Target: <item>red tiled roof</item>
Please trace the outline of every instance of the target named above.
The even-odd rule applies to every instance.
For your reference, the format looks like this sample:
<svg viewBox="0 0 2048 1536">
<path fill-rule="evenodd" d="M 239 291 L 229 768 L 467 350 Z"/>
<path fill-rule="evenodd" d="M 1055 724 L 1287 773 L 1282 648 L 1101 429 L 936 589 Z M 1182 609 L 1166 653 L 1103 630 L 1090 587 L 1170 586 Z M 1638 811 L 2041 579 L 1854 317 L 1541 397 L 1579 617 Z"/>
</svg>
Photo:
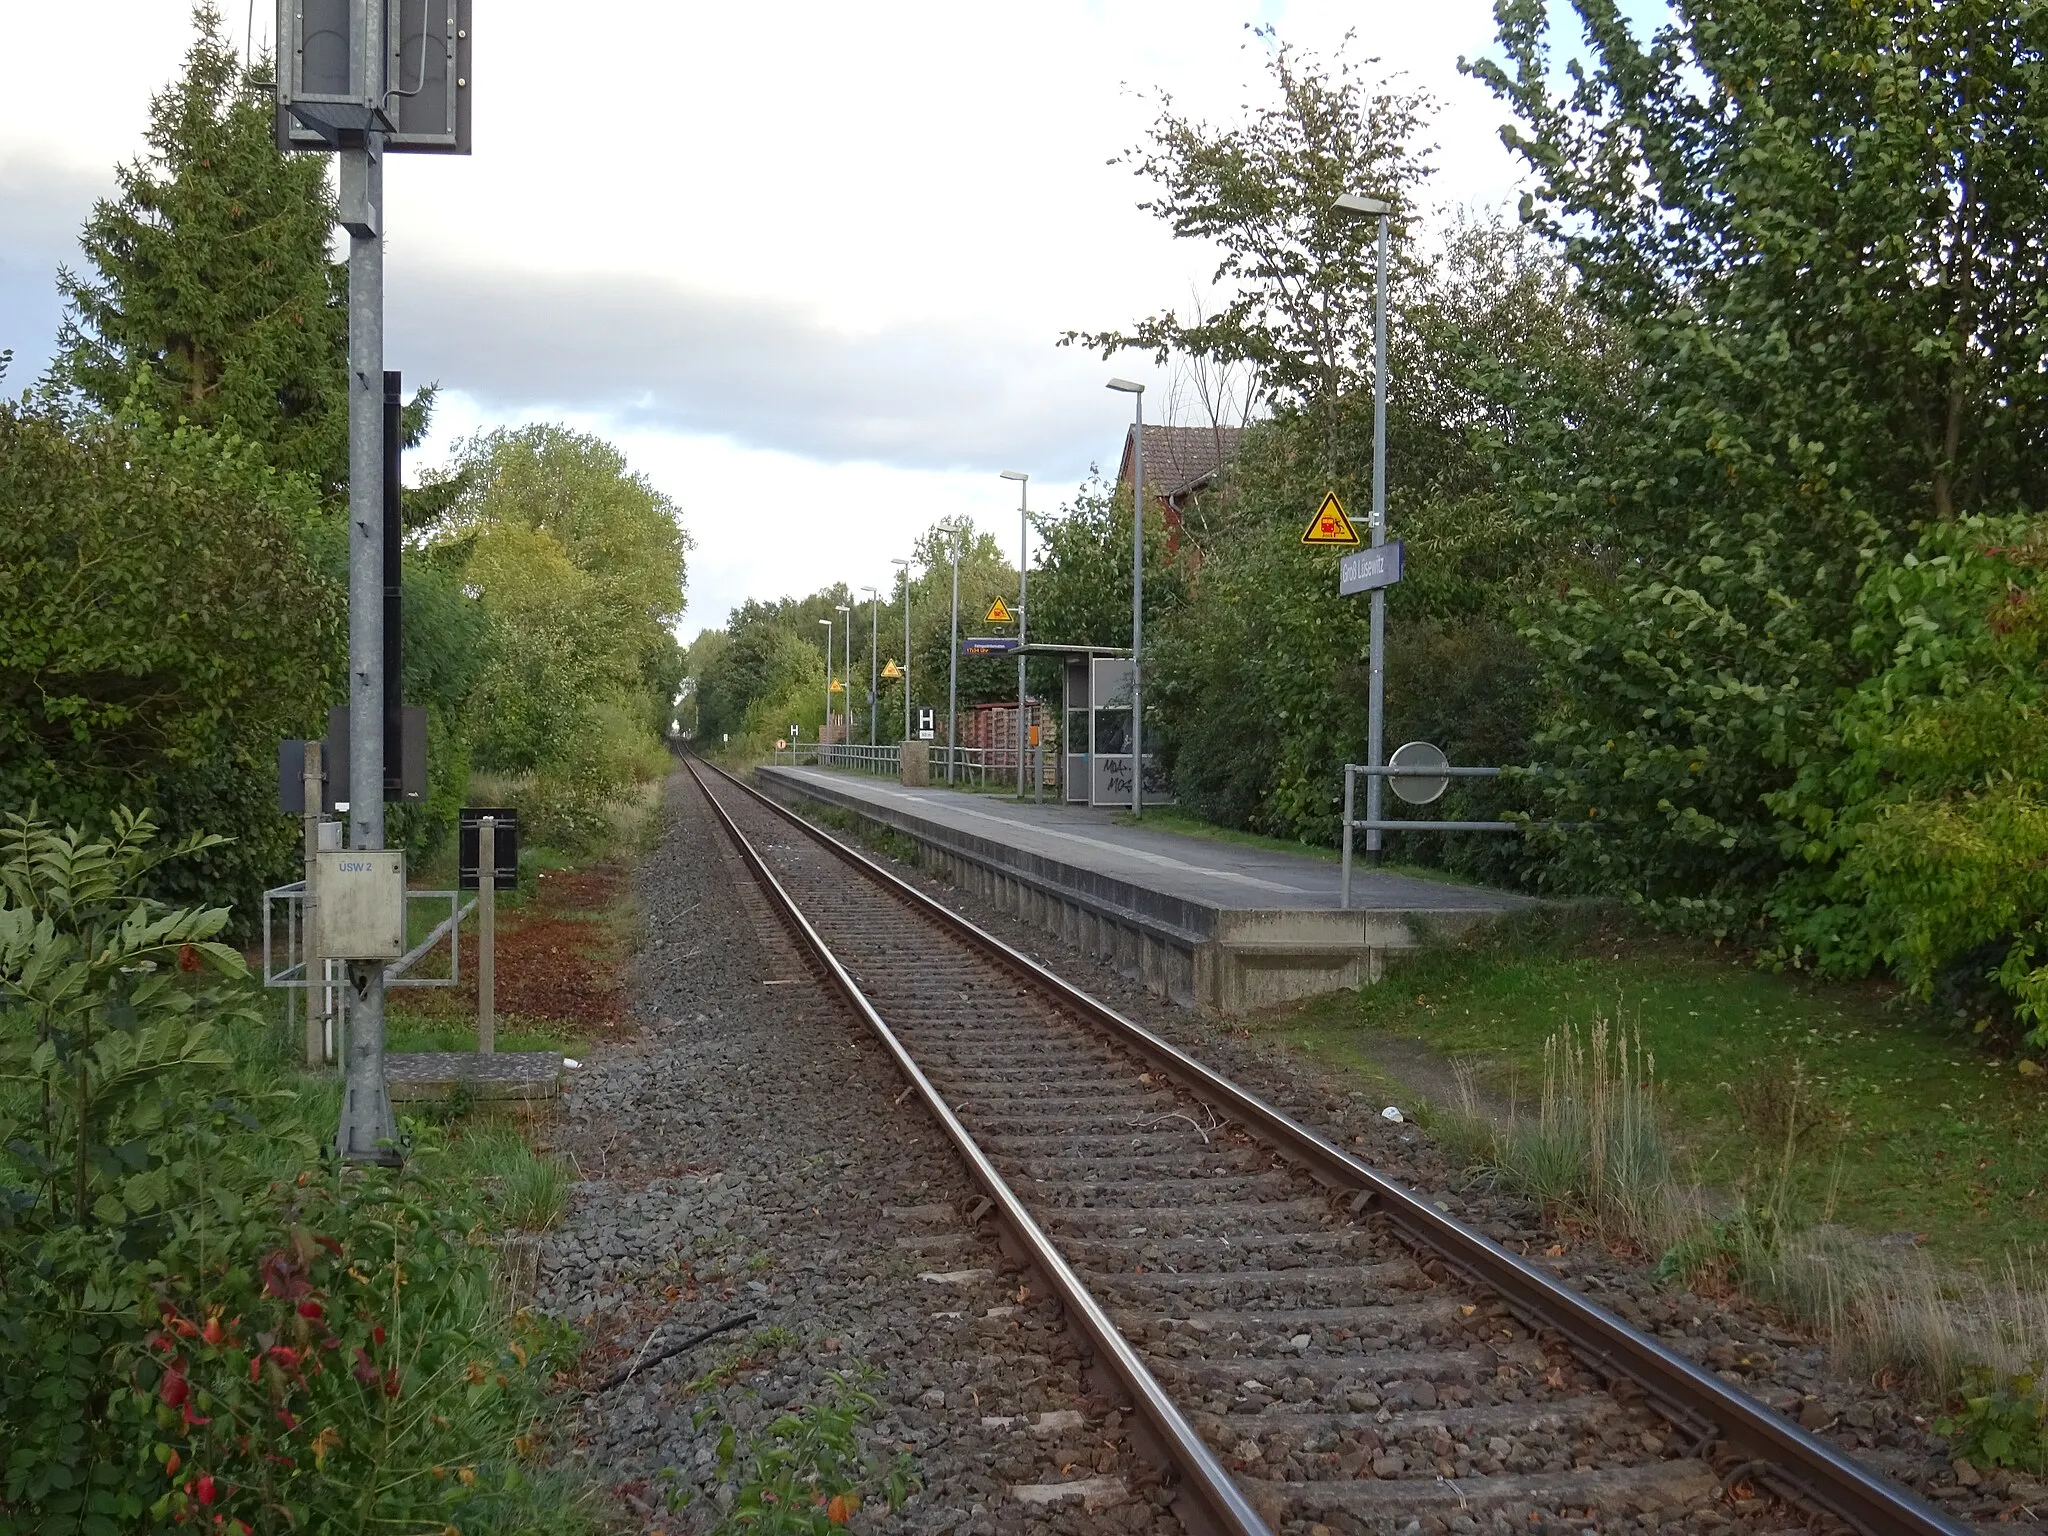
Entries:
<svg viewBox="0 0 2048 1536">
<path fill-rule="evenodd" d="M 1144 428 L 1144 458 L 1149 490 L 1155 496 L 1175 499 L 1212 478 L 1222 465 L 1218 458 L 1219 440 L 1224 462 L 1236 452 L 1243 430 L 1239 428 L 1182 427 L 1147 424 Z M 1128 428 L 1118 475 L 1118 485 L 1128 485 L 1132 477 L 1132 439 L 1136 428 Z"/>
</svg>

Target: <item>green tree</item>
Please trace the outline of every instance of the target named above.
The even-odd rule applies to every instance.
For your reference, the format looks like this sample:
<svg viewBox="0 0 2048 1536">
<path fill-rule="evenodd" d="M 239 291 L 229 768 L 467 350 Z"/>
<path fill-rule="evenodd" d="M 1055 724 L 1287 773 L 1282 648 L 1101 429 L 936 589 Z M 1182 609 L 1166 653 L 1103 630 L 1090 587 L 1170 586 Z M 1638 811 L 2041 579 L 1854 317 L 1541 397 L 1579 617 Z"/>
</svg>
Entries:
<svg viewBox="0 0 2048 1536">
<path fill-rule="evenodd" d="M 458 487 L 447 508 L 422 534 L 425 555 L 454 571 L 491 626 L 486 655 L 469 701 L 469 732 L 478 766 L 536 779 L 537 834 L 571 842 L 594 834 L 606 803 L 653 761 L 656 721 L 664 724 L 682 671 L 673 629 L 684 609 L 686 539 L 673 506 L 607 442 L 560 426 L 539 425 L 484 434 L 460 444 L 450 474 Z"/>
<path fill-rule="evenodd" d="M 1966 516 L 2033 513 L 2044 504 L 2044 344 L 2039 295 L 2048 289 L 2048 177 L 2037 106 L 2048 89 L 2048 13 L 1986 1 L 1686 6 L 1646 44 L 1633 35 L 1610 0 L 1577 0 L 1592 60 L 1557 94 L 1541 0 L 1503 0 L 1497 10 L 1504 62 L 1472 65 L 1515 112 L 1508 137 L 1538 179 L 1524 210 L 1570 260 L 1586 299 L 1623 331 L 1639 365 L 1615 429 L 1586 444 L 1554 437 L 1535 479 L 1591 532 L 1593 559 L 1536 632 L 1560 695 L 1542 745 L 1555 770 L 1550 810 L 1575 829 L 1556 834 L 1552 877 L 1564 885 L 1627 892 L 1665 918 L 1724 933 L 1817 910 L 1844 848 L 1841 708 L 1885 666 L 1861 637 L 1872 599 L 1929 556 L 1949 553 L 1947 527 Z"/>
<path fill-rule="evenodd" d="M 1352 60 L 1348 37 L 1330 64 L 1278 42 L 1263 29 L 1275 99 L 1252 110 L 1245 122 L 1218 128 L 1178 113 L 1169 94 L 1145 142 L 1121 157 L 1155 192 L 1138 206 L 1168 222 L 1177 237 L 1207 239 L 1221 252 L 1212 280 L 1232 297 L 1218 311 L 1188 321 L 1166 310 L 1125 331 L 1069 332 L 1065 339 L 1111 354 L 1128 347 L 1151 351 L 1162 365 L 1175 354 L 1252 363 L 1275 402 L 1316 416 L 1333 460 L 1341 397 L 1370 377 L 1376 228 L 1338 211 L 1335 200 L 1346 193 L 1370 193 L 1394 202 L 1392 282 L 1403 283 L 1414 268 L 1405 254 L 1419 193 L 1429 173 L 1428 152 L 1418 141 L 1432 104 L 1426 94 L 1396 92 L 1367 75 L 1373 60 Z"/>
<path fill-rule="evenodd" d="M 284 156 L 274 145 L 271 106 L 243 89 L 241 62 L 210 3 L 193 9 L 197 33 L 180 78 L 152 99 L 147 155 L 117 169 L 120 195 L 97 204 L 80 237 L 92 273 L 60 272 L 59 288 L 68 308 L 51 376 L 109 413 L 134 394 L 158 415 L 258 442 L 268 462 L 331 491 L 346 475 L 346 270 L 328 258 L 335 211 L 323 156 Z"/>
<path fill-rule="evenodd" d="M 940 519 L 914 540 L 912 554 L 916 574 L 911 581 L 912 683 L 918 705 L 932 709 L 939 740 L 944 741 L 951 680 L 953 617 L 953 549 L 959 548 L 959 633 L 962 638 L 990 630 L 983 617 L 997 595 L 1014 605 L 1018 582 L 1015 566 L 1007 561 L 995 537 L 976 529 L 971 519 L 963 516 Z M 1015 660 L 1008 657 L 961 658 L 956 679 L 961 716 L 974 703 L 1015 700 Z"/>
<path fill-rule="evenodd" d="M 0 408 L 0 594 L 0 808 L 24 813 L 31 805 L 74 825 L 104 821 L 119 804 L 155 804 L 167 834 L 182 839 L 204 828 L 232 837 L 164 870 L 167 894 L 235 901 L 247 921 L 261 888 L 288 870 L 298 830 L 274 808 L 277 740 L 319 733 L 326 700 L 338 685 L 342 629 L 340 593 L 307 556 L 305 531 L 315 514 L 305 482 L 269 470 L 255 448 L 151 418 L 69 417 L 50 405 Z"/>
</svg>

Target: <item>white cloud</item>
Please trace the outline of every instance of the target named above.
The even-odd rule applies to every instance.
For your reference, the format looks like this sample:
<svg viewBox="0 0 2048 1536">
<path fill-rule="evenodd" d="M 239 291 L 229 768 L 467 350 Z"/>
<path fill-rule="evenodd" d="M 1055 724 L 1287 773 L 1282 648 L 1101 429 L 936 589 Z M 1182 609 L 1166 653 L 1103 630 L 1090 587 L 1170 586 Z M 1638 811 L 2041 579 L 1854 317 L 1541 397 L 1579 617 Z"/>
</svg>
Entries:
<svg viewBox="0 0 2048 1536">
<path fill-rule="evenodd" d="M 472 425 L 556 413 L 612 436 L 680 504 L 698 544 L 691 626 L 717 622 L 739 596 L 887 580 L 911 533 L 946 511 L 971 511 L 1011 543 L 1015 503 L 994 471 L 1014 465 L 1044 476 L 1047 496 L 1118 451 L 1126 402 L 1099 389 L 1105 366 L 1051 346 L 1061 329 L 1107 327 L 1179 301 L 1208 278 L 1210 259 L 1134 208 L 1139 184 L 1108 159 L 1137 140 L 1166 87 L 1184 109 L 1222 121 L 1259 94 L 1262 48 L 1244 23 L 1270 20 L 1287 40 L 1327 52 L 1352 25 L 1368 51 L 1441 100 L 1438 194 L 1449 202 L 1499 202 L 1516 172 L 1496 137 L 1503 110 L 1454 66 L 1490 44 L 1489 0 L 1444 0 L 1435 6 L 1319 0 L 1038 0 L 1032 4 L 632 3 L 574 9 L 538 0 L 493 0 L 478 9 L 474 157 L 395 159 L 388 174 L 389 362 L 451 390 L 432 454 Z M 75 69 L 14 70 L 0 111 L 0 345 L 18 348 L 17 380 L 46 356 L 55 315 L 47 277 L 116 161 L 139 153 L 149 94 L 174 76 L 189 37 L 187 10 L 173 0 L 112 0 L 93 10 L 88 50 L 76 7 L 13 5 L 0 12 L 0 58 L 91 61 L 91 110 L 81 110 Z M 268 41 L 270 0 L 258 0 L 258 45 Z"/>
</svg>

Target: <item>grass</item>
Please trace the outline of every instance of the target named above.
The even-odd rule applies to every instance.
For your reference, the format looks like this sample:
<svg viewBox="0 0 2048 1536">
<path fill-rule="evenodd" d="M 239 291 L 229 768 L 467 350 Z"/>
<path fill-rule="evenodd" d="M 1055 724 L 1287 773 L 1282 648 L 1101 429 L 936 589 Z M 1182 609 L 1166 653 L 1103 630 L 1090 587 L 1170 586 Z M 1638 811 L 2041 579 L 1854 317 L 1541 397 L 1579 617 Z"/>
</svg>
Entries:
<svg viewBox="0 0 2048 1536">
<path fill-rule="evenodd" d="M 1982 1465 L 2048 1467 L 2040 1364 L 2048 1355 L 2048 1293 L 2035 1254 L 2008 1251 L 1998 1268 L 1941 1261 L 1918 1247 L 1881 1245 L 1803 1210 L 1796 1189 L 1811 1090 L 1797 1066 L 1777 1103 L 1780 1125 L 1775 1167 L 1741 1190 L 1732 1207 L 1714 1215 L 1709 1194 L 1686 1176 L 1651 1056 L 1636 1034 L 1597 1020 L 1584 1034 L 1572 1026 L 1547 1038 L 1537 1106 L 1514 1105 L 1504 1114 L 1479 1102 L 1469 1067 L 1458 1072 L 1459 1104 L 1432 1121 L 1439 1138 L 1497 1177 L 1537 1198 L 1566 1225 L 1590 1228 L 1615 1250 L 1662 1258 L 1657 1271 L 1708 1292 L 1738 1288 L 1813 1327 L 1856 1374 L 1906 1379 L 1943 1401 L 1962 1400 L 1957 1434 Z"/>
<path fill-rule="evenodd" d="M 1790 1136 L 1788 1197 L 1866 1234 L 1918 1234 L 1934 1256 L 1998 1265 L 2008 1251 L 2041 1242 L 2048 1213 L 2048 1137 L 2042 1083 L 1993 1058 L 1952 1025 L 1907 1006 L 1884 987 L 1831 985 L 1759 971 L 1746 957 L 1554 914 L 1515 925 L 1492 938 L 1395 959 L 1383 984 L 1256 1020 L 1252 1028 L 1334 1068 L 1370 1081 L 1389 1044 L 1416 1043 L 1445 1058 L 1471 1058 L 1477 1086 L 1502 1099 L 1531 1100 L 1541 1091 L 1545 1042 L 1563 1030 L 1602 1018 L 1624 1021 L 1655 1061 L 1660 1091 L 1688 1170 L 1706 1183 L 1732 1189 L 1767 1177 Z"/>
<path fill-rule="evenodd" d="M 1545 1041 L 1541 1089 L 1533 1113 L 1519 1107 L 1503 1119 L 1491 1118 L 1480 1104 L 1469 1068 L 1459 1071 L 1460 1103 L 1447 1128 L 1509 1182 L 1597 1230 L 1612 1247 L 1658 1256 L 1699 1228 L 1703 1209 L 1696 1189 L 1685 1179 L 1667 1133 L 1653 1061 L 1636 1034 L 1597 1018 L 1585 1032 L 1569 1027 Z"/>
<path fill-rule="evenodd" d="M 495 1209 L 508 1227 L 538 1232 L 554 1226 L 566 1207 L 570 1171 L 560 1159 L 533 1151 L 514 1122 L 484 1119 L 462 1126 L 449 1148 L 449 1161 L 458 1175 L 475 1179 L 485 1187 Z"/>
</svg>

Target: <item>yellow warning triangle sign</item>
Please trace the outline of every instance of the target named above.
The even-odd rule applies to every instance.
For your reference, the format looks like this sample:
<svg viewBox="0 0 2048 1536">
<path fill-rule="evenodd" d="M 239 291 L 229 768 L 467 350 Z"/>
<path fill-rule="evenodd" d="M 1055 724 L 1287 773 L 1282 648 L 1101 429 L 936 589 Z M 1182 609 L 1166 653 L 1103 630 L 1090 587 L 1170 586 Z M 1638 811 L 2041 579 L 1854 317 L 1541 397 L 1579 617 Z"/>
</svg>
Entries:
<svg viewBox="0 0 2048 1536">
<path fill-rule="evenodd" d="M 991 623 L 1008 623 L 1013 621 L 1013 615 L 999 595 L 992 602 L 985 616 L 985 621 Z"/>
<path fill-rule="evenodd" d="M 1313 519 L 1302 535 L 1300 541 L 1303 546 L 1323 546 L 1354 547 L 1363 543 L 1360 536 L 1346 514 L 1334 491 L 1327 492 Z"/>
<path fill-rule="evenodd" d="M 891 679 L 899 679 L 903 674 L 896 660 L 892 659 L 883 667 L 880 675 L 884 678 Z"/>
<path fill-rule="evenodd" d="M 842 682 L 837 679 L 831 679 L 829 686 L 829 691 L 833 693 L 839 693 L 845 691 Z"/>
</svg>

